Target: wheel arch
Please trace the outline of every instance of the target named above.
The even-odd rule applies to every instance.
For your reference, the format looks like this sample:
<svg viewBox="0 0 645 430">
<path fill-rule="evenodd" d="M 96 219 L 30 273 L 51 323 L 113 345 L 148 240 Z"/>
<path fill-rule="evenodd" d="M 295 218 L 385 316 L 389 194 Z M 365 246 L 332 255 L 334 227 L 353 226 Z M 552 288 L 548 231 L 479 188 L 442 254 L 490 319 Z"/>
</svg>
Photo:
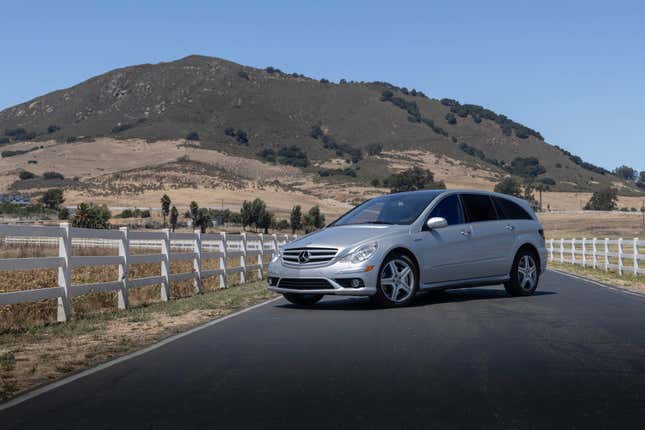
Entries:
<svg viewBox="0 0 645 430">
<path fill-rule="evenodd" d="M 418 260 L 412 251 L 407 248 L 403 246 L 395 246 L 387 252 L 385 256 L 382 261 L 384 261 L 393 254 L 398 253 L 405 255 L 411 259 L 415 265 L 417 270 L 417 274 L 419 274 L 421 269 L 420 265 Z"/>
</svg>

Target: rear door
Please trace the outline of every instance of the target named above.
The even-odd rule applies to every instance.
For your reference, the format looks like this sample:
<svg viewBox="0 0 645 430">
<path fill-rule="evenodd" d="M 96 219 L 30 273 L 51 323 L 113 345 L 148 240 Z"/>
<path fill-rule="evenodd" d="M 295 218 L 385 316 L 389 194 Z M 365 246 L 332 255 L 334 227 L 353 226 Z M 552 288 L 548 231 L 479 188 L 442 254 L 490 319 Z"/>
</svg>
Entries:
<svg viewBox="0 0 645 430">
<path fill-rule="evenodd" d="M 508 223 L 503 214 L 499 215 L 491 196 L 486 194 L 465 193 L 460 195 L 467 223 L 471 226 L 471 243 L 476 256 L 472 266 L 476 277 L 502 276 L 509 274 L 509 268 L 507 264 L 508 256 L 512 249 L 514 242 L 514 234 L 513 229 L 508 227 Z"/>
</svg>

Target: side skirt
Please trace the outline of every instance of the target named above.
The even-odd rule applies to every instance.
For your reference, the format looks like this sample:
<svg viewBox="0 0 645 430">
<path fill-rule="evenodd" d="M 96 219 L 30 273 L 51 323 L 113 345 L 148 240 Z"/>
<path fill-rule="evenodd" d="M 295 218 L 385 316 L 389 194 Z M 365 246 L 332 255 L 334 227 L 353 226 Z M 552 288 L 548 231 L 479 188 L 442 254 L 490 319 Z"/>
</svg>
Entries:
<svg viewBox="0 0 645 430">
<path fill-rule="evenodd" d="M 453 281 L 448 281 L 433 283 L 427 283 L 420 286 L 420 290 L 436 290 L 456 288 L 472 287 L 501 284 L 510 280 L 510 276 L 507 275 L 503 276 L 497 276 L 477 278 L 472 278 Z"/>
</svg>

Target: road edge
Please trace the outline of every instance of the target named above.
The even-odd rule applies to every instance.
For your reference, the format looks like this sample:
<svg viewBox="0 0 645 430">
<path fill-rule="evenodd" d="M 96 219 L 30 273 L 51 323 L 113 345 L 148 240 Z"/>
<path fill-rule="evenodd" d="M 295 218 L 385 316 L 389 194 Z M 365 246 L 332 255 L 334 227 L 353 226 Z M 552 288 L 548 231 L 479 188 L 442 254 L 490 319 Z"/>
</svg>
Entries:
<svg viewBox="0 0 645 430">
<path fill-rule="evenodd" d="M 175 341 L 220 323 L 281 299 L 279 296 L 251 306 L 214 320 L 212 320 L 192 328 L 184 332 L 173 335 L 153 344 L 141 349 L 116 358 L 79 372 L 38 388 L 33 389 L 3 403 L 0 403 L 0 411 L 6 410 L 77 380 L 101 371 L 123 362 L 155 350 Z"/>
<path fill-rule="evenodd" d="M 548 270 L 555 273 L 573 278 L 579 280 L 584 281 L 589 283 L 615 292 L 622 293 L 629 295 L 634 296 L 645 299 L 645 294 L 643 294 L 629 290 L 628 289 L 605 283 L 597 281 L 593 279 L 563 271 L 556 269 L 550 268 L 546 270 Z"/>
</svg>

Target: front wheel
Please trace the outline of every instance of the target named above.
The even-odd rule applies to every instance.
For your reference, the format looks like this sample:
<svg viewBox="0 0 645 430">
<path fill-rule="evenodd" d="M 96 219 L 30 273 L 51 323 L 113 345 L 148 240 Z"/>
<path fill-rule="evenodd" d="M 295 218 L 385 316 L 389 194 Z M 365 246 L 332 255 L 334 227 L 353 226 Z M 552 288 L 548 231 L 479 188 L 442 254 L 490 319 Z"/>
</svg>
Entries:
<svg viewBox="0 0 645 430">
<path fill-rule="evenodd" d="M 293 304 L 300 306 L 309 306 L 313 305 L 322 299 L 323 295 L 321 294 L 305 294 L 283 293 L 284 298 Z"/>
<path fill-rule="evenodd" d="M 536 255 L 530 251 L 524 250 L 517 253 L 510 274 L 510 280 L 504 284 L 506 291 L 512 296 L 529 296 L 533 294 L 537 287 L 539 280 L 539 270 Z"/>
<path fill-rule="evenodd" d="M 377 282 L 377 291 L 374 299 L 378 304 L 391 307 L 396 307 L 408 305 L 413 300 L 418 288 L 418 270 L 415 263 L 406 255 L 402 254 L 394 254 L 387 257 L 381 266 Z"/>
</svg>

